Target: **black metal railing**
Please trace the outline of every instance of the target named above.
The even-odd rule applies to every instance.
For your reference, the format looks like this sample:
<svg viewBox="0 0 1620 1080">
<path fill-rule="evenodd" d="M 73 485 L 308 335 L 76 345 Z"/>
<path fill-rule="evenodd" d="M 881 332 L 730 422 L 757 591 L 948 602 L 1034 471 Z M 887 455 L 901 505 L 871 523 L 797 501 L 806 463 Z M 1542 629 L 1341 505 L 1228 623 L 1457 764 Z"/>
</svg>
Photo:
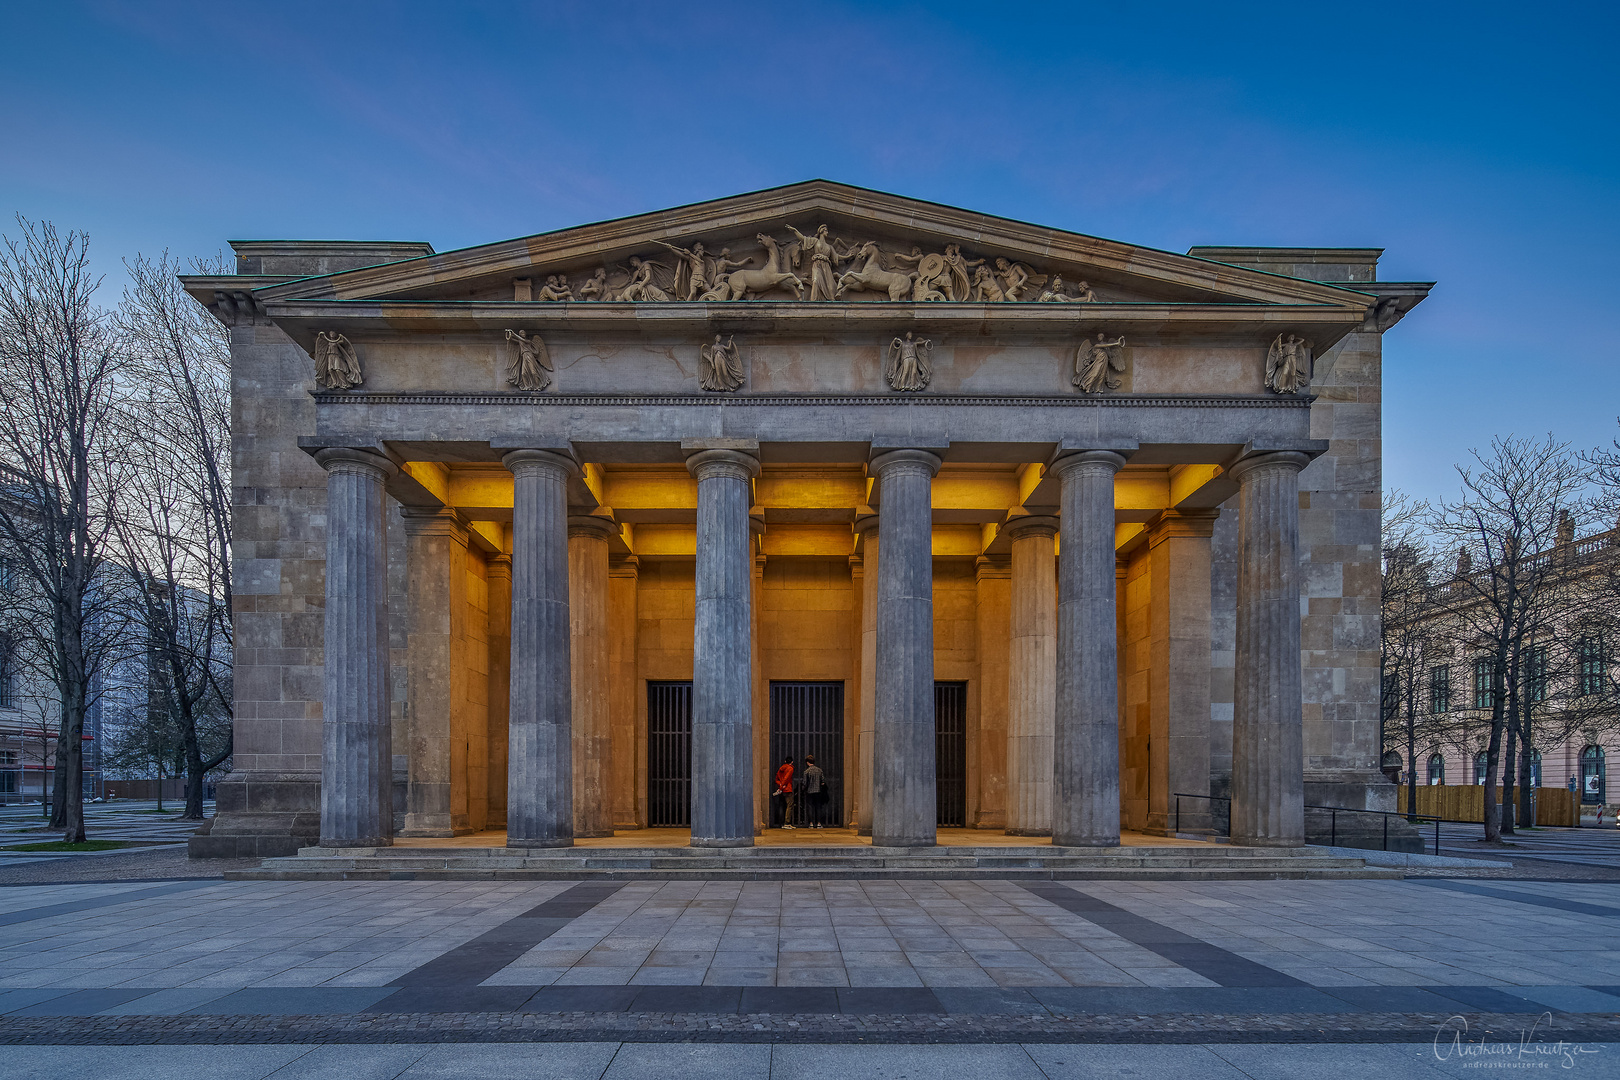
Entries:
<svg viewBox="0 0 1620 1080">
<path fill-rule="evenodd" d="M 1341 813 L 1375 815 L 1382 817 L 1382 850 L 1388 851 L 1389 829 L 1389 818 L 1398 818 L 1414 825 L 1421 823 L 1434 825 L 1434 854 L 1438 856 L 1440 852 L 1440 827 L 1441 823 L 1476 824 L 1428 815 L 1326 806 L 1315 804 L 1304 804 L 1304 810 L 1327 811 L 1330 816 L 1330 846 L 1337 846 L 1337 815 Z M 1180 808 L 1182 799 L 1201 800 L 1213 803 L 1224 803 L 1228 806 L 1226 835 L 1230 838 L 1230 798 L 1224 797 L 1174 793 L 1173 831 L 1180 832 Z"/>
</svg>

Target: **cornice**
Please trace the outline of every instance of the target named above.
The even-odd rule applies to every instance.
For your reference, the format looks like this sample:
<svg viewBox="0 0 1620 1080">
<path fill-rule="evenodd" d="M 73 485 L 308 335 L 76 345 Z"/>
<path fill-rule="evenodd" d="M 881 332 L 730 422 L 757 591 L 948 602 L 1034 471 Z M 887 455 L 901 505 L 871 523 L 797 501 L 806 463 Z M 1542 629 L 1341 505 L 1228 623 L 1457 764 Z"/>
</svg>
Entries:
<svg viewBox="0 0 1620 1080">
<path fill-rule="evenodd" d="M 860 395 L 816 394 L 630 394 L 581 395 L 519 392 L 417 392 L 317 391 L 311 395 L 319 405 L 354 406 L 437 405 L 588 407 L 662 407 L 679 406 L 728 408 L 765 407 L 967 407 L 1108 409 L 1113 408 L 1197 408 L 1308 409 L 1316 397 L 1309 395 L 1228 396 L 1175 395 L 1095 395 L 1077 396 L 926 394 L 882 394 Z"/>
</svg>

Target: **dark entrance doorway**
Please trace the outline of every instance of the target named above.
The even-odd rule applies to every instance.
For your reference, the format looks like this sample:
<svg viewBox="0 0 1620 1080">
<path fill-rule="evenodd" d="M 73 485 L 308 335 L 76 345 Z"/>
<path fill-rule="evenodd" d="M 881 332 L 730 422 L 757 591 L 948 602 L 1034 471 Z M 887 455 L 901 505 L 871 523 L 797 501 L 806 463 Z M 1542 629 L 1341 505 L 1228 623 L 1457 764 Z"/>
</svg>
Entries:
<svg viewBox="0 0 1620 1080">
<path fill-rule="evenodd" d="M 966 708 L 967 686 L 966 682 L 936 682 L 934 688 L 936 728 L 936 826 L 965 827 L 967 778 Z"/>
<path fill-rule="evenodd" d="M 692 738 L 692 681 L 658 682 L 648 681 L 648 827 L 690 827 L 691 752 Z"/>
<path fill-rule="evenodd" d="M 828 828 L 844 824 L 842 796 L 844 776 L 844 684 L 840 682 L 774 682 L 770 684 L 770 728 L 768 776 L 773 777 L 783 758 L 790 755 L 794 758 L 796 775 L 802 775 L 806 755 L 813 755 L 828 780 L 828 796 L 823 804 L 801 805 L 795 825 L 803 826 L 818 821 Z M 773 798 L 770 802 L 773 828 L 781 826 L 782 800 Z"/>
</svg>

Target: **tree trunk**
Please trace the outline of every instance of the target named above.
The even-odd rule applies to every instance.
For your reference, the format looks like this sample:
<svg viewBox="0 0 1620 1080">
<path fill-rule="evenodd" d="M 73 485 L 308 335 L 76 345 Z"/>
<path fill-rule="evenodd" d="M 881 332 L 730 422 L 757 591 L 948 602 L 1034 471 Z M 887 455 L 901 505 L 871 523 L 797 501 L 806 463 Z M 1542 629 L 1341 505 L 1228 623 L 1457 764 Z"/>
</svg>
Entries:
<svg viewBox="0 0 1620 1080">
<path fill-rule="evenodd" d="M 1483 811 L 1484 839 L 1486 843 L 1499 844 L 1503 835 L 1500 809 L 1496 796 L 1495 776 L 1500 758 L 1502 737 L 1505 720 L 1505 704 L 1501 690 L 1506 660 L 1505 649 L 1499 647 L 1495 658 L 1497 663 L 1490 679 L 1493 693 L 1490 734 L 1488 743 L 1483 795 Z"/>
<path fill-rule="evenodd" d="M 1501 781 L 1502 797 L 1501 807 L 1502 835 L 1514 835 L 1516 819 L 1516 804 L 1514 796 L 1514 775 L 1517 759 L 1516 751 L 1517 727 L 1511 720 L 1505 725 L 1506 735 L 1506 742 L 1501 771 Z"/>
<path fill-rule="evenodd" d="M 157 760 L 157 812 L 164 812 L 163 793 L 164 769 L 164 758 L 160 755 Z"/>
</svg>

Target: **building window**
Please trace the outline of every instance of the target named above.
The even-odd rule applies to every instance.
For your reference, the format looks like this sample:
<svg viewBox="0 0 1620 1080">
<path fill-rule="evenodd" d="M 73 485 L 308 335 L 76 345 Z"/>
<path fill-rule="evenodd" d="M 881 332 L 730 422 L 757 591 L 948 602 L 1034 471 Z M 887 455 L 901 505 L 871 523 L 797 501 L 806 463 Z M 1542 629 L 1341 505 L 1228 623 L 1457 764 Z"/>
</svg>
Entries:
<svg viewBox="0 0 1620 1080">
<path fill-rule="evenodd" d="M 1548 654 L 1547 646 L 1532 646 L 1527 652 L 1525 660 L 1527 700 L 1533 703 L 1545 702 L 1547 691 Z"/>
<path fill-rule="evenodd" d="M 1493 709 L 1495 704 L 1494 683 L 1494 659 L 1487 657 L 1482 657 L 1474 660 L 1473 671 L 1474 709 Z"/>
<path fill-rule="evenodd" d="M 0 634 L 0 709 L 12 709 L 16 707 L 14 703 L 14 668 L 13 651 L 10 639 Z"/>
<path fill-rule="evenodd" d="M 0 557 L 0 594 L 10 594 L 16 592 L 17 586 L 17 564 L 12 558 Z"/>
<path fill-rule="evenodd" d="M 1530 787 L 1539 788 L 1542 783 L 1542 756 L 1540 750 L 1534 750 L 1531 755 L 1530 778 Z"/>
<path fill-rule="evenodd" d="M 1429 757 L 1427 767 L 1428 786 L 1443 786 L 1445 782 L 1444 761 L 1443 756 L 1437 752 Z"/>
<path fill-rule="evenodd" d="M 1438 714 L 1449 712 L 1451 705 L 1451 693 L 1448 666 L 1437 666 L 1430 669 L 1429 680 L 1429 690 L 1431 713 Z"/>
<path fill-rule="evenodd" d="M 1473 783 L 1481 786 L 1485 784 L 1488 768 L 1488 754 L 1484 750 L 1475 755 L 1474 762 L 1474 774 Z"/>
<path fill-rule="evenodd" d="M 1605 765 L 1603 748 L 1596 745 L 1588 745 L 1583 751 L 1581 757 L 1581 802 L 1591 804 L 1600 804 L 1605 802 Z"/>
<path fill-rule="evenodd" d="M 1576 649 L 1578 694 L 1583 696 L 1600 694 L 1606 691 L 1607 675 L 1603 644 L 1601 634 L 1584 635 L 1578 640 Z"/>
</svg>

